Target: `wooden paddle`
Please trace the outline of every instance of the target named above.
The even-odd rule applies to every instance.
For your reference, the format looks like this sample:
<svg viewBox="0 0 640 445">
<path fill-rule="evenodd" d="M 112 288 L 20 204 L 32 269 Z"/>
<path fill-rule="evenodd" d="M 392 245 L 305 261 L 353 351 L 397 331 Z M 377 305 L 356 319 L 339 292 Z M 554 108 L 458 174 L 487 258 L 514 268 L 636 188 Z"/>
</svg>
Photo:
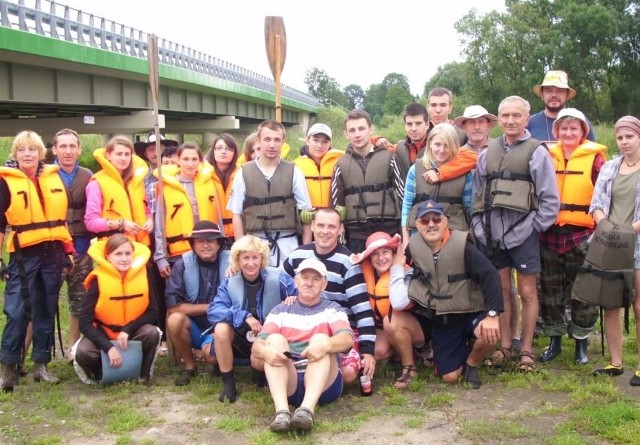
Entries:
<svg viewBox="0 0 640 445">
<path fill-rule="evenodd" d="M 267 16 L 265 19 L 265 41 L 267 56 L 271 71 L 274 77 L 275 85 L 275 101 L 276 121 L 282 122 L 281 87 L 281 74 L 286 58 L 286 33 L 283 18 L 278 16 Z"/>
</svg>

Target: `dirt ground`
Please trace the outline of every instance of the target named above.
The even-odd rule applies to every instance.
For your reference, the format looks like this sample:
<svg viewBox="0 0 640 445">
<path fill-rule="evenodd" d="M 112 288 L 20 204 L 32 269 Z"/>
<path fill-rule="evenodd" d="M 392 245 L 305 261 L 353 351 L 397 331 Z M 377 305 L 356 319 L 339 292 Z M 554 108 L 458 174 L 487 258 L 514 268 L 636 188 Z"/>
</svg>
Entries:
<svg viewBox="0 0 640 445">
<path fill-rule="evenodd" d="M 484 384 L 478 391 L 460 385 L 445 385 L 438 381 L 429 369 L 420 369 L 420 386 L 400 392 L 390 388 L 395 369 L 384 366 L 375 381 L 374 396 L 362 398 L 355 387 L 347 389 L 339 401 L 316 411 L 316 430 L 304 437 L 293 433 L 278 436 L 267 431 L 274 414 L 268 391 L 255 389 L 248 370 L 238 370 L 240 394 L 236 404 L 220 404 L 217 400 L 220 379 L 213 378 L 201 366 L 201 375 L 185 388 L 176 388 L 173 384 L 176 369 L 164 357 L 158 364 L 153 384 L 149 387 L 131 384 L 117 385 L 107 388 L 82 385 L 71 368 L 58 359 L 51 368 L 63 378 L 63 383 L 54 387 L 44 387 L 33 382 L 30 376 L 24 377 L 13 394 L 0 394 L 0 443 L 5 444 L 151 444 L 181 445 L 190 444 L 222 444 L 229 445 L 289 443 L 334 444 L 497 444 L 504 443 L 529 444 L 548 443 L 553 431 L 571 416 L 565 408 L 571 401 L 567 392 L 547 388 L 558 371 L 565 377 L 576 372 L 576 378 L 584 378 L 588 370 L 575 370 L 560 363 L 549 369 L 543 369 L 533 378 L 512 373 L 482 373 Z M 624 395 L 640 400 L 640 392 L 628 386 L 630 368 L 618 382 Z M 147 420 L 136 426 L 135 421 L 117 417 L 123 412 L 133 413 Z M 583 435 L 578 443 L 602 444 L 604 440 Z"/>
</svg>

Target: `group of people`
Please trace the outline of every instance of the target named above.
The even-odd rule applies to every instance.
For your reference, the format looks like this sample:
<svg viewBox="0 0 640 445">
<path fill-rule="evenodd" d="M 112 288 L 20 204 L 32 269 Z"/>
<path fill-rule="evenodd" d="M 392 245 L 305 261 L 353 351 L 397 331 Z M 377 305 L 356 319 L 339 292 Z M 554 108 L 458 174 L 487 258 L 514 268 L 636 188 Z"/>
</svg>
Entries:
<svg viewBox="0 0 640 445">
<path fill-rule="evenodd" d="M 54 319 L 62 279 L 67 280 L 71 315 L 69 356 L 83 382 L 100 382 L 109 368 L 121 368 L 133 341 L 141 344 L 136 379 L 149 382 L 157 356 L 171 352 L 183 366 L 174 384 L 184 387 L 196 376 L 199 358 L 212 365 L 223 381 L 219 401 L 234 402 L 237 396 L 234 365 L 251 365 L 256 385 L 269 387 L 277 413 L 270 430 L 312 429 L 316 405 L 339 398 L 344 384 L 374 378 L 377 360 L 394 359 L 402 366 L 393 386 L 406 389 L 417 377 L 416 361 L 430 344 L 431 355 L 423 358 L 446 383 L 462 380 L 474 388 L 482 386 L 478 366 L 500 366 L 517 353 L 517 370 L 528 373 L 560 354 L 565 333 L 575 340 L 575 362 L 587 364 L 587 339 L 594 330 L 599 305 L 605 308 L 604 324 L 612 363 L 593 373 L 615 376 L 623 374 L 620 308 L 633 304 L 636 320 L 640 318 L 640 299 L 634 298 L 632 279 L 640 290 L 640 120 L 629 115 L 619 119 L 614 129 L 621 156 L 607 161 L 607 147 L 595 142 L 592 125 L 582 112 L 565 104 L 576 94 L 563 71 L 550 71 L 534 89 L 546 108 L 530 117 L 530 104 L 518 95 L 504 98 L 495 116 L 480 105 L 472 105 L 452 121 L 452 92 L 441 87 L 429 91 L 426 105 L 411 103 L 403 110 L 406 138 L 394 144 L 375 134 L 369 114 L 360 109 L 346 115 L 344 132 L 349 142 L 345 152 L 332 147 L 332 129 L 320 122 L 310 126 L 302 154 L 291 163 L 282 158 L 286 130 L 279 122 L 265 120 L 245 143 L 242 163 L 238 144 L 230 134 L 219 134 L 205 155 L 197 144 L 170 140 L 154 134 L 136 143 L 118 135 L 93 154 L 102 169 L 94 174 L 79 165 L 80 139 L 72 129 L 61 130 L 52 142 L 56 165 L 44 165 L 45 145 L 37 134 L 24 130 L 14 140 L 10 158 L 0 170 L 0 242 L 7 235 L 8 266 L 0 265 L 1 275 L 7 279 L 4 309 L 7 319 L 0 348 L 2 391 L 12 391 L 23 373 L 28 325 L 33 326 L 33 379 L 53 383 L 60 381 L 47 370 L 54 341 Z M 538 357 L 533 352 L 533 338 L 539 312 L 551 344 Z M 613 255 L 599 252 L 595 245 L 620 247 Z M 504 134 L 491 140 L 488 133 L 499 123 Z M 630 384 L 640 386 L 640 371 L 635 372 Z M 631 242 L 606 243 L 620 237 Z M 164 147 L 159 160 L 155 144 Z"/>
</svg>

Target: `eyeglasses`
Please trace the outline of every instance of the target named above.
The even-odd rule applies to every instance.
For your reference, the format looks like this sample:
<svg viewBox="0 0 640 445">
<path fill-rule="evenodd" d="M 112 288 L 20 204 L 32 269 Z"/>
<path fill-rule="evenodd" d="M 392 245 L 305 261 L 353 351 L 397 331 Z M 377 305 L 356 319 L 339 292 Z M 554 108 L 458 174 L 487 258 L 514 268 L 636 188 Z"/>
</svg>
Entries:
<svg viewBox="0 0 640 445">
<path fill-rule="evenodd" d="M 435 226 L 436 225 L 440 224 L 442 221 L 442 216 L 433 216 L 429 217 L 423 217 L 419 219 L 419 222 L 424 225 L 429 225 L 430 222 L 433 222 Z"/>
<path fill-rule="evenodd" d="M 225 151 L 232 152 L 235 150 L 231 147 L 225 146 L 215 146 L 214 149 L 216 151 Z"/>
</svg>

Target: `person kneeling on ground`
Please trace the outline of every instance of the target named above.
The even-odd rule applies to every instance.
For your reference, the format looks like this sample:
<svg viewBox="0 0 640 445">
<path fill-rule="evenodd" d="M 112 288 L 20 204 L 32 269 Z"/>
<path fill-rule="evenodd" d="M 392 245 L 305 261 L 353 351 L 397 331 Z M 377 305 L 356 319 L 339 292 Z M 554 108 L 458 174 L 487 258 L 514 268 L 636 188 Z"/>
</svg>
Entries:
<svg viewBox="0 0 640 445">
<path fill-rule="evenodd" d="M 478 368 L 479 361 L 495 347 L 500 335 L 498 316 L 503 309 L 502 292 L 498 273 L 489 260 L 468 241 L 468 232 L 449 230 L 447 217 L 441 204 L 428 200 L 419 207 L 416 220 L 418 232 L 411 236 L 407 249 L 413 268 L 413 274 L 409 285 L 408 298 L 393 305 L 394 309 L 406 309 L 412 301 L 416 305 L 411 310 L 429 324 L 436 372 L 447 383 L 456 382 L 464 372 L 466 382 L 476 389 L 481 386 Z M 469 352 L 468 340 L 475 340 Z"/>
<path fill-rule="evenodd" d="M 168 316 L 167 323 L 168 338 L 173 346 L 175 356 L 184 362 L 184 369 L 175 381 L 175 386 L 187 386 L 191 379 L 197 375 L 196 361 L 192 349 L 201 349 L 207 363 L 215 366 L 217 361 L 211 350 L 213 335 L 205 332 L 210 325 L 207 319 L 207 311 L 223 278 L 228 265 L 228 252 L 220 249 L 225 237 L 216 223 L 204 220 L 196 223 L 188 239 L 192 250 L 182 255 L 172 269 L 167 283 L 165 297 Z"/>
<path fill-rule="evenodd" d="M 256 336 L 260 333 L 264 322 L 271 310 L 288 296 L 297 294 L 293 279 L 281 269 L 267 267 L 269 250 L 268 244 L 256 236 L 244 235 L 231 246 L 230 261 L 232 268 L 240 273 L 224 279 L 207 313 L 209 322 L 214 326 L 214 348 L 223 383 L 223 390 L 219 397 L 220 401 L 234 402 L 236 398 L 235 376 L 233 370 L 234 358 L 250 359 L 251 348 Z M 252 359 L 252 366 L 261 372 L 264 368 L 264 364 Z"/>
<path fill-rule="evenodd" d="M 424 337 L 418 338 L 411 335 L 402 335 L 404 331 L 399 331 L 394 323 L 394 318 L 399 317 L 403 320 L 407 317 L 413 318 L 410 314 L 392 310 L 391 301 L 396 293 L 401 298 L 406 298 L 410 274 L 407 274 L 406 284 L 404 279 L 405 273 L 409 268 L 405 266 L 405 257 L 402 248 L 402 238 L 398 233 L 393 237 L 384 232 L 375 232 L 366 239 L 366 250 L 359 254 L 352 254 L 351 258 L 354 264 L 361 264 L 367 288 L 376 326 L 375 359 L 380 360 L 389 359 L 395 351 L 400 357 L 403 367 L 402 373 L 393 385 L 397 388 L 405 388 L 409 386 L 417 374 L 413 356 L 413 344 L 420 346 L 424 345 Z M 402 275 L 399 280 L 395 275 Z M 398 270 L 393 269 L 397 264 Z"/>
<path fill-rule="evenodd" d="M 347 351 L 353 343 L 353 334 L 347 317 L 338 304 L 322 298 L 322 294 L 327 285 L 327 269 L 319 260 L 311 258 L 302 261 L 296 271 L 295 281 L 298 297 L 293 305 L 280 304 L 268 315 L 262 330 L 252 348 L 252 354 L 258 359 L 264 360 L 265 372 L 276 411 L 276 417 L 270 425 L 271 432 L 283 432 L 294 428 L 304 430 L 312 430 L 314 423 L 313 415 L 316 404 L 325 404 L 335 401 L 341 394 L 343 385 L 337 353 Z M 288 404 L 298 407 L 292 415 Z"/>
<path fill-rule="evenodd" d="M 123 356 L 116 346 L 123 351 L 127 351 L 129 340 L 141 341 L 142 359 L 139 381 L 146 382 L 151 378 L 155 354 L 160 342 L 160 331 L 154 324 L 157 318 L 156 307 L 149 293 L 150 288 L 147 273 L 146 265 L 150 257 L 150 250 L 143 244 L 130 241 L 124 234 L 116 234 L 95 243 L 88 250 L 89 256 L 97 263 L 97 267 L 89 274 L 85 281 L 86 294 L 83 298 L 83 304 L 79 318 L 79 327 L 83 335 L 76 344 L 72 353 L 75 358 L 74 366 L 78 375 L 83 382 L 89 384 L 102 380 L 103 365 L 100 350 L 104 351 L 108 356 L 110 368 L 119 368 L 125 364 Z"/>
</svg>

